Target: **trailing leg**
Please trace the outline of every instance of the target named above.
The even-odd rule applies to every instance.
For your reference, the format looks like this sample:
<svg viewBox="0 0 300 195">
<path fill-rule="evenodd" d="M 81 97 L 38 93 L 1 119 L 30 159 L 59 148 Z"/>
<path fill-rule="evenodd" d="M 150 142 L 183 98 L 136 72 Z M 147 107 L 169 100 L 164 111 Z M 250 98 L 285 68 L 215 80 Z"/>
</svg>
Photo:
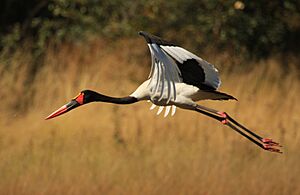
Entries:
<svg viewBox="0 0 300 195">
<path fill-rule="evenodd" d="M 272 152 L 276 152 L 281 153 L 279 149 L 273 147 L 276 146 L 281 146 L 276 142 L 272 141 L 272 139 L 264 138 L 256 134 L 245 127 L 239 123 L 227 114 L 228 113 L 218 111 L 213 109 L 198 105 L 195 107 L 195 111 L 215 119 L 219 121 L 223 124 L 228 126 L 255 144 L 264 149 Z M 247 135 L 250 134 L 251 136 Z"/>
</svg>

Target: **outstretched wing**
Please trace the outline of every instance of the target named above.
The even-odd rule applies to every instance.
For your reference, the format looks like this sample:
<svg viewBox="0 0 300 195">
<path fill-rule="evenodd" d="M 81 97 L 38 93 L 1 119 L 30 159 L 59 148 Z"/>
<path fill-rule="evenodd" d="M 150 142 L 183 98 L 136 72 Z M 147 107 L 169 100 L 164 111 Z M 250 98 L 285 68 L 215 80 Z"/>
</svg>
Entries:
<svg viewBox="0 0 300 195">
<path fill-rule="evenodd" d="M 149 75 L 150 81 L 148 87 L 150 91 L 151 99 L 155 99 L 159 101 L 164 100 L 167 104 L 171 100 L 176 100 L 176 93 L 175 82 L 181 82 L 182 80 L 180 76 L 180 71 L 176 63 L 160 46 L 164 44 L 165 42 L 159 38 L 149 34 L 145 32 L 140 32 L 141 35 L 143 35 L 148 43 L 148 46 L 151 54 L 152 62 L 151 71 Z"/>
<path fill-rule="evenodd" d="M 196 86 L 201 89 L 206 90 L 215 90 L 219 87 L 221 83 L 220 79 L 218 75 L 218 70 L 211 64 L 192 53 L 178 46 L 176 46 L 162 45 L 161 48 L 176 61 L 176 63 L 179 68 L 181 72 L 182 80 L 185 83 Z"/>
<path fill-rule="evenodd" d="M 174 82 L 183 82 L 192 85 L 196 86 L 201 89 L 206 90 L 216 90 L 220 86 L 221 82 L 219 78 L 217 69 L 211 64 L 192 53 L 176 45 L 166 41 L 156 36 L 150 34 L 142 31 L 138 33 L 143 36 L 146 40 L 151 53 L 152 59 L 152 63 L 150 75 L 151 81 L 149 85 L 153 92 L 160 92 L 163 94 L 159 97 L 162 98 L 164 93 L 171 91 L 172 93 L 168 94 L 164 95 L 170 98 L 176 98 L 172 94 L 176 92 L 169 88 L 169 86 L 174 86 Z M 173 77 L 169 78 L 167 74 L 171 75 Z"/>
</svg>

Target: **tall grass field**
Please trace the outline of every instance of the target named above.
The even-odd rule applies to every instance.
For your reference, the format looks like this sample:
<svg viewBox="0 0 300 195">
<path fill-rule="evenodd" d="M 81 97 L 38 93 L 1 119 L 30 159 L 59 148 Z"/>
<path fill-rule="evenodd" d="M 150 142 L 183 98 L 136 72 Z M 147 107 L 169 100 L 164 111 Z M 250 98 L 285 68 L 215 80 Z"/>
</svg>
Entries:
<svg viewBox="0 0 300 195">
<path fill-rule="evenodd" d="M 223 54 L 198 54 L 215 65 L 219 70 L 222 82 L 220 90 L 236 97 L 239 101 L 204 101 L 199 104 L 226 112 L 258 134 L 279 142 L 283 145 L 283 154 L 272 153 L 264 151 L 229 128 L 214 120 L 195 112 L 178 109 L 174 117 L 156 116 L 156 111 L 149 111 L 151 104 L 147 102 L 141 102 L 131 105 L 117 105 L 102 103 L 92 103 L 81 107 L 54 119 L 45 121 L 46 116 L 69 101 L 83 89 L 92 89 L 111 96 L 125 96 L 131 94 L 147 77 L 150 70 L 150 55 L 146 45 L 142 39 L 122 40 L 115 43 L 96 39 L 85 45 L 65 45 L 61 48 L 49 47 L 45 59 L 36 63 L 38 74 L 31 78 L 32 69 L 30 65 L 33 58 L 23 48 L 16 52 L 6 62 L 2 59 L 0 73 L 0 194 L 7 195 L 45 195 L 62 194 L 67 195 L 102 194 L 188 194 L 213 195 L 217 194 L 282 195 L 300 194 L 300 85 L 299 72 L 292 60 L 275 57 L 260 62 L 249 62 L 248 66 L 237 62 L 233 63 L 234 56 L 227 56 Z"/>
</svg>

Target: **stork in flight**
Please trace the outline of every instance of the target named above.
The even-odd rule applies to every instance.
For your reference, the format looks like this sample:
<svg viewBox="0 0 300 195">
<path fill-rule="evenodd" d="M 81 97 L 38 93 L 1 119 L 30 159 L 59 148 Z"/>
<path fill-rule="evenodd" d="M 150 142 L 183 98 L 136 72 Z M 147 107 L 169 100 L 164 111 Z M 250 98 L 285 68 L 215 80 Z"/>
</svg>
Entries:
<svg viewBox="0 0 300 195">
<path fill-rule="evenodd" d="M 166 41 L 158 37 L 142 31 L 138 34 L 144 37 L 148 45 L 151 55 L 152 60 L 151 71 L 148 79 L 144 82 L 129 96 L 120 98 L 107 96 L 91 90 L 83 90 L 73 99 L 68 103 L 49 115 L 46 119 L 50 119 L 56 117 L 82 105 L 92 102 L 105 102 L 117 104 L 130 104 L 145 100 L 152 101 L 151 109 L 159 105 L 158 115 L 165 107 L 165 117 L 171 110 L 171 115 L 174 115 L 177 107 L 184 109 L 192 110 L 200 113 L 219 121 L 223 124 L 228 126 L 249 140 L 263 149 L 268 151 L 282 153 L 279 149 L 280 145 L 270 139 L 261 137 L 248 129 L 239 123 L 226 113 L 202 106 L 196 103 L 198 100 L 224 100 L 237 99 L 232 96 L 217 90 L 221 83 L 219 78 L 217 69 L 211 64 L 192 53 L 177 45 Z"/>
</svg>

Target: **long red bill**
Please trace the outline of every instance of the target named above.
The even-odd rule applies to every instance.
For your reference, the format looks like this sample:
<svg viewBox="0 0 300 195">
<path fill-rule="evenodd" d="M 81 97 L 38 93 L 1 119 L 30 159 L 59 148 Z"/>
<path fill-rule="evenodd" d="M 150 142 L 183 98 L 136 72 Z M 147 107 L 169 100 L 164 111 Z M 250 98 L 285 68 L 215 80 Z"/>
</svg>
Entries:
<svg viewBox="0 0 300 195">
<path fill-rule="evenodd" d="M 68 109 L 67 105 L 65 105 L 63 106 L 57 110 L 55 111 L 47 117 L 44 119 L 47 120 L 53 118 L 62 114 L 68 111 Z"/>
<path fill-rule="evenodd" d="M 70 111 L 71 110 L 83 104 L 83 100 L 82 99 L 83 95 L 81 94 L 79 95 L 78 95 L 76 99 L 71 100 L 71 101 L 60 108 L 51 114 L 47 117 L 44 119 L 46 120 L 56 117 Z"/>
</svg>

